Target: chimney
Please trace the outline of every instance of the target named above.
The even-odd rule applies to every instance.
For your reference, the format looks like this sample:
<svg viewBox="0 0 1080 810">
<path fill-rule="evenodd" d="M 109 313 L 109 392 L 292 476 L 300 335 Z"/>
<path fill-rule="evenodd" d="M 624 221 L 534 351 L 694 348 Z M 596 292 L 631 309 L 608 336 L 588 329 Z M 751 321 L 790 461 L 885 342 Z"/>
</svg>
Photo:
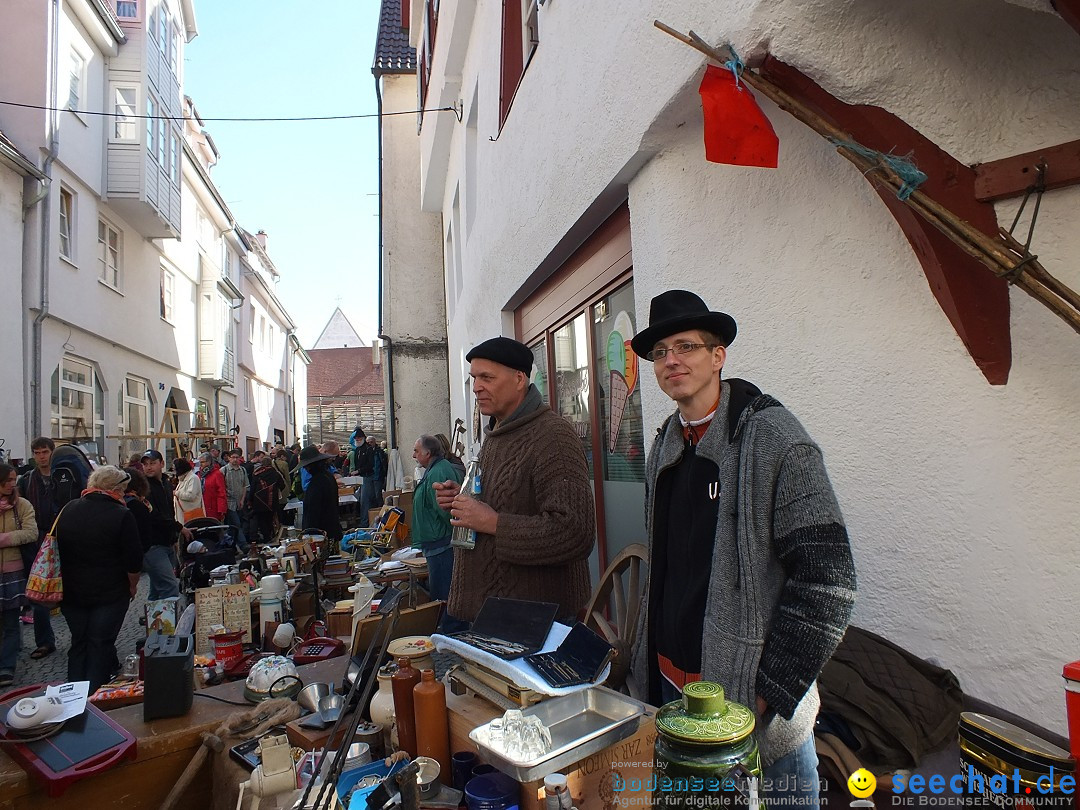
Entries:
<svg viewBox="0 0 1080 810">
<path fill-rule="evenodd" d="M 372 343 L 372 349 L 371 353 L 372 361 L 372 365 L 378 367 L 381 363 L 381 342 L 379 339 L 375 339 Z"/>
<path fill-rule="evenodd" d="M 267 243 L 267 233 L 263 230 L 260 229 L 256 234 L 256 238 L 260 245 L 265 252 Z"/>
</svg>

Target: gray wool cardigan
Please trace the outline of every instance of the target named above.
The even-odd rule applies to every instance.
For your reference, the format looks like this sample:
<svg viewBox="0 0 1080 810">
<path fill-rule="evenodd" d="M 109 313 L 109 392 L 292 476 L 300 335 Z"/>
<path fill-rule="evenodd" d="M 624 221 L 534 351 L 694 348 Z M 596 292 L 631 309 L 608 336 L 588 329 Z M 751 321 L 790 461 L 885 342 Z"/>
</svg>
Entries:
<svg viewBox="0 0 1080 810">
<path fill-rule="evenodd" d="M 759 716 L 758 737 L 764 765 L 769 765 L 798 747 L 812 732 L 819 705 L 816 678 L 842 638 L 852 611 L 856 589 L 854 565 L 842 516 L 825 469 L 822 454 L 798 420 L 777 401 L 743 380 L 724 380 L 717 414 L 695 451 L 718 465 L 721 491 L 702 639 L 702 678 L 723 684 L 727 696 L 752 708 L 760 694 L 775 713 L 765 724 Z M 655 502 L 659 475 L 680 462 L 685 445 L 677 413 L 660 428 L 647 460 L 646 519 L 651 560 L 656 545 Z M 650 637 L 649 597 L 651 582 L 645 584 L 629 683 L 633 695 L 648 701 L 659 676 Z"/>
</svg>

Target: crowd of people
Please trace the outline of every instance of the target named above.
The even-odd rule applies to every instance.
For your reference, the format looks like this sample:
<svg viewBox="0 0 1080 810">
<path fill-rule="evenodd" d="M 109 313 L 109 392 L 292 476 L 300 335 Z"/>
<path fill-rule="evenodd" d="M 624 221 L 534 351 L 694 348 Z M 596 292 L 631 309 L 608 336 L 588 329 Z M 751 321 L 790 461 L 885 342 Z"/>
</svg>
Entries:
<svg viewBox="0 0 1080 810">
<path fill-rule="evenodd" d="M 363 478 L 359 518 L 366 526 L 368 510 L 380 504 L 387 466 L 385 450 L 358 430 L 346 454 L 332 441 L 309 447 L 276 445 L 270 451 L 256 450 L 246 460 L 240 449 L 206 445 L 198 457 L 176 458 L 168 468 L 163 453 L 153 448 L 131 456 L 124 467 L 85 465 L 84 475 L 74 474 L 74 486 L 63 485 L 53 473 L 55 442 L 40 436 L 31 443 L 35 463 L 22 471 L 0 462 L 0 689 L 13 684 L 22 642 L 19 623 L 33 624 L 35 647 L 29 657 L 39 660 L 57 652 L 51 607 L 26 600 L 27 576 L 47 533 L 55 537 L 65 593 L 59 610 L 71 633 L 67 671 L 69 680 L 88 680 L 94 690 L 120 669 L 115 642 L 142 574 L 147 575 L 149 600 L 179 597 L 182 560 L 206 550 L 190 527 L 215 523 L 227 527 L 227 543 L 245 555 L 253 544 L 272 544 L 295 518 L 286 505 L 294 497 L 303 501 L 303 529 L 319 529 L 335 540 L 342 536 L 337 479 L 349 473 Z"/>
</svg>

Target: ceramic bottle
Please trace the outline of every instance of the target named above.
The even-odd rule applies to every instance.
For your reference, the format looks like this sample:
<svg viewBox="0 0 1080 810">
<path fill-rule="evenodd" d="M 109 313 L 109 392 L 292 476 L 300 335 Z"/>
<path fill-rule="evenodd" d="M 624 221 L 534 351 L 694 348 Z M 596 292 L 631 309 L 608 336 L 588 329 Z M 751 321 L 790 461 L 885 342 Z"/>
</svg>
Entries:
<svg viewBox="0 0 1080 810">
<path fill-rule="evenodd" d="M 417 756 L 417 747 L 413 689 L 420 681 L 420 673 L 412 667 L 407 658 L 398 658 L 398 671 L 391 677 L 394 708 L 398 738 L 398 750 L 406 751 L 412 759 Z"/>
<path fill-rule="evenodd" d="M 421 682 L 414 687 L 414 708 L 416 720 L 418 754 L 434 759 L 439 763 L 442 774 L 451 774 L 448 718 L 444 685 L 435 679 L 435 672 L 430 669 L 423 669 L 421 673 Z"/>
<path fill-rule="evenodd" d="M 397 670 L 396 664 L 390 663 L 378 670 L 378 691 L 372 699 L 369 708 L 369 715 L 372 722 L 382 727 L 383 745 L 388 752 L 392 752 L 397 749 L 397 736 L 395 722 L 394 701 L 392 689 L 392 676 Z"/>
</svg>

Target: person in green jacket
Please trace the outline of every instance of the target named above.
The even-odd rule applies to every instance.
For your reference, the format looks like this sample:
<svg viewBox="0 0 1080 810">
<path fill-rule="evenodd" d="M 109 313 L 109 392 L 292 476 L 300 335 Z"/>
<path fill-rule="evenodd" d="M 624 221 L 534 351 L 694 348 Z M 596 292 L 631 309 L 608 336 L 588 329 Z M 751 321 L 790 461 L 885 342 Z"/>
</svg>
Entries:
<svg viewBox="0 0 1080 810">
<path fill-rule="evenodd" d="M 445 458 L 442 445 L 433 435 L 422 435 L 414 444 L 413 457 L 424 470 L 424 476 L 417 485 L 414 494 L 411 533 L 414 546 L 422 550 L 427 560 L 429 576 L 428 589 L 432 599 L 444 601 L 448 600 L 453 569 L 454 556 L 450 544 L 452 532 L 449 512 L 439 507 L 432 484 L 451 480 L 460 485 L 464 477 L 462 472 Z"/>
</svg>

